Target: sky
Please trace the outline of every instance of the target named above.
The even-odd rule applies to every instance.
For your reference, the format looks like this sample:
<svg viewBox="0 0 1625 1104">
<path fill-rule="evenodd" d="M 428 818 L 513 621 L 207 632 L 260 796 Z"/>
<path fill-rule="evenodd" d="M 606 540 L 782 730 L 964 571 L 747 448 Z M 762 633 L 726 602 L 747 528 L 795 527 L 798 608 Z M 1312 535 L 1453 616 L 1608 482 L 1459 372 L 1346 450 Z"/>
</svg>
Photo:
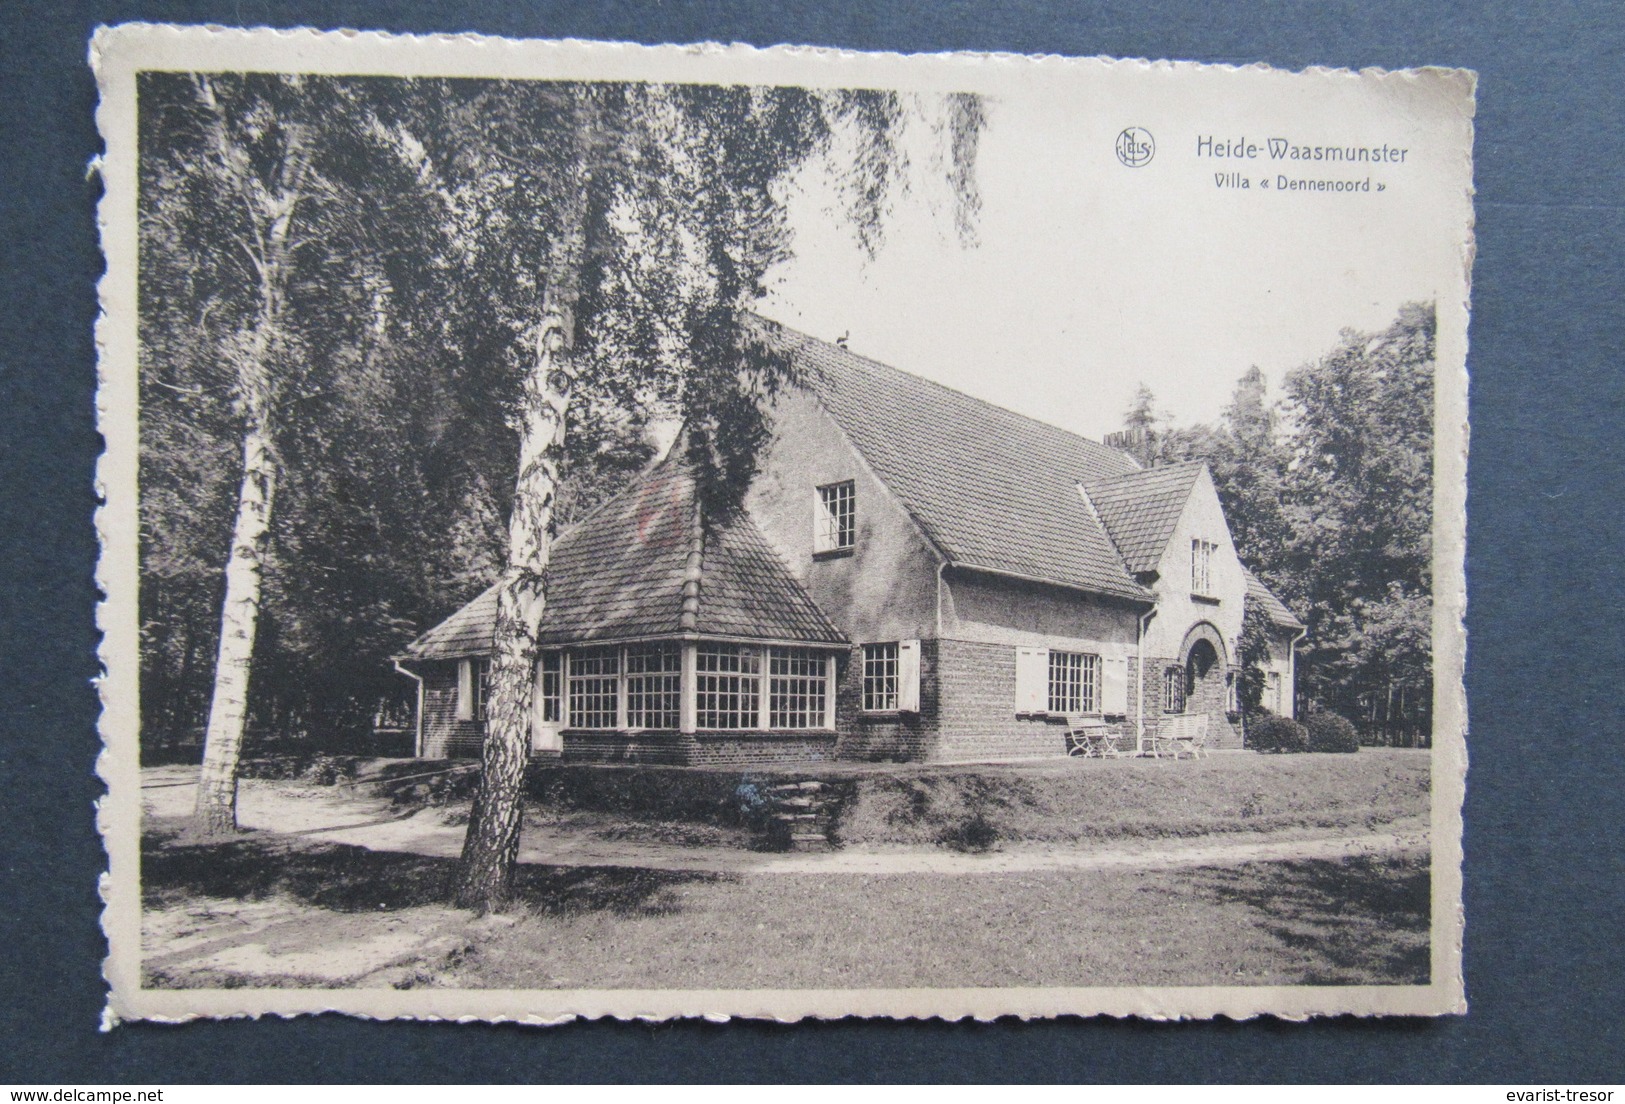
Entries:
<svg viewBox="0 0 1625 1104">
<path fill-rule="evenodd" d="M 1302 82 L 1259 80 L 1241 95 L 1167 69 L 1127 91 L 1075 81 L 1005 90 L 991 99 L 976 170 L 983 203 L 976 247 L 964 248 L 954 235 L 943 186 L 932 183 L 925 127 L 911 128 L 917 187 L 895 207 L 884 249 L 869 261 L 840 220 L 824 168 L 809 170 L 797 183 L 791 206 L 797 255 L 775 272 L 762 314 L 827 340 L 847 334 L 852 350 L 1096 439 L 1117 427 L 1141 381 L 1179 425 L 1218 419 L 1240 375 L 1252 364 L 1264 369 L 1275 399 L 1286 371 L 1329 352 L 1346 326 L 1368 331 L 1384 328 L 1405 301 L 1433 299 L 1458 265 L 1461 228 L 1443 221 L 1424 111 L 1376 101 L 1353 79 L 1314 90 Z M 1331 166 L 1270 161 L 1264 139 L 1272 135 L 1312 144 L 1358 144 L 1407 150 L 1404 163 Z M 1116 157 L 1115 138 L 1129 124 L 1151 131 L 1157 147 L 1149 164 L 1128 168 Z M 1334 194 L 1278 191 L 1279 175 L 1370 181 L 1373 191 Z M 1258 144 L 1254 158 L 1214 158 L 1198 144 L 1203 137 Z M 1219 186 L 1218 173 L 1242 172 L 1250 187 Z"/>
</svg>

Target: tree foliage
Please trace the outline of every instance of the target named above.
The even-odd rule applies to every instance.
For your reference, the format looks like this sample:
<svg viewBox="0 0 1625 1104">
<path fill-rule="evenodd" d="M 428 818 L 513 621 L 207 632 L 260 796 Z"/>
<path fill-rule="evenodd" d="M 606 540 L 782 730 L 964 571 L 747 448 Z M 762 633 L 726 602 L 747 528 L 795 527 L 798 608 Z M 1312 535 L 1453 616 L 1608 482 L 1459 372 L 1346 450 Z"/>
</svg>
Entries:
<svg viewBox="0 0 1625 1104">
<path fill-rule="evenodd" d="M 821 161 L 855 238 L 872 253 L 910 180 L 908 129 L 925 125 L 936 142 L 929 169 L 948 181 L 958 236 L 972 241 L 978 199 L 972 170 L 984 117 L 974 95 L 915 99 L 879 91 L 558 82 L 146 74 L 139 89 L 142 129 L 143 668 L 144 738 L 195 732 L 207 702 L 222 605 L 253 642 L 245 721 L 252 732 L 302 736 L 325 745 L 367 730 L 380 701 L 404 687 L 387 662 L 414 636 L 492 580 L 502 579 L 489 725 L 510 746 L 528 714 L 527 637 L 545 604 L 543 573 L 553 532 L 617 490 L 651 458 L 661 425 L 679 420 L 710 518 L 733 510 L 751 479 L 765 432 L 761 400 L 788 379 L 789 362 L 743 315 L 793 248 L 786 203 L 798 172 Z M 260 530 L 252 547 L 231 537 L 234 488 L 239 528 L 252 486 Z M 221 565 L 253 561 L 253 586 L 221 589 Z"/>
</svg>

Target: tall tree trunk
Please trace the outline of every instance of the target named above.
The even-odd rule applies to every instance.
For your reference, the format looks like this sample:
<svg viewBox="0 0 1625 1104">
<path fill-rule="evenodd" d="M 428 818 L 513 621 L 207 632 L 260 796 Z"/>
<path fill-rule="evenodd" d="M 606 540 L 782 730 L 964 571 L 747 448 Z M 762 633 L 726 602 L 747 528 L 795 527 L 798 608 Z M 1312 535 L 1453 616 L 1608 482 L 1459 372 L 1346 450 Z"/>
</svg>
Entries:
<svg viewBox="0 0 1625 1104">
<path fill-rule="evenodd" d="M 206 837 L 236 831 L 237 769 L 244 737 L 252 656 L 260 606 L 263 565 L 276 474 L 267 427 L 256 419 L 245 434 L 242 475 L 233 538 L 228 562 L 214 685 L 193 820 L 193 832 Z"/>
<path fill-rule="evenodd" d="M 193 832 L 207 837 L 236 830 L 237 769 L 243 743 L 253 651 L 260 609 L 264 557 L 276 480 L 276 463 L 271 432 L 280 356 L 284 290 L 296 246 L 292 236 L 296 213 L 304 201 L 313 150 L 304 125 L 285 123 L 282 154 L 269 180 L 252 181 L 254 161 L 231 134 L 226 113 L 210 78 L 194 77 L 199 104 L 208 112 L 213 157 L 223 178 L 234 183 L 248 208 L 250 226 L 237 243 L 251 259 L 257 276 L 257 315 L 248 349 L 236 355 L 238 402 L 246 420 L 241 484 L 233 538 L 226 568 L 226 585 L 214 683 L 193 821 Z"/>
<path fill-rule="evenodd" d="M 551 256 L 536 356 L 522 386 L 519 470 L 509 528 L 509 555 L 498 595 L 480 780 L 462 853 L 455 899 L 457 906 L 484 912 L 500 908 L 510 894 L 522 828 L 522 788 L 529 751 L 537 641 L 546 601 L 544 575 L 550 558 L 552 525 L 567 415 L 578 369 L 573 360 L 574 305 L 584 237 L 584 194 L 567 215 L 567 226 Z"/>
</svg>

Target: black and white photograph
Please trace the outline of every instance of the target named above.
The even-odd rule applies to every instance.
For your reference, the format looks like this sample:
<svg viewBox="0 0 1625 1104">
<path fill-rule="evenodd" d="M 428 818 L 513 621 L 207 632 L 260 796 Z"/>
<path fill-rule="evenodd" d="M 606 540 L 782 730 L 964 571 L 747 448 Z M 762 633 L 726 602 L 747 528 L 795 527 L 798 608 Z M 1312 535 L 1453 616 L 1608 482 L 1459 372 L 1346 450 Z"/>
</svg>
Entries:
<svg viewBox="0 0 1625 1104">
<path fill-rule="evenodd" d="M 105 162 L 100 360 L 104 836 L 111 1021 L 302 1012 L 554 1022 L 580 1016 L 710 1017 L 1446 1014 L 1466 1011 L 1460 971 L 1467 291 L 1472 258 L 1472 75 L 1460 70 L 1298 71 L 1093 59 L 899 55 L 125 26 L 96 38 Z"/>
</svg>

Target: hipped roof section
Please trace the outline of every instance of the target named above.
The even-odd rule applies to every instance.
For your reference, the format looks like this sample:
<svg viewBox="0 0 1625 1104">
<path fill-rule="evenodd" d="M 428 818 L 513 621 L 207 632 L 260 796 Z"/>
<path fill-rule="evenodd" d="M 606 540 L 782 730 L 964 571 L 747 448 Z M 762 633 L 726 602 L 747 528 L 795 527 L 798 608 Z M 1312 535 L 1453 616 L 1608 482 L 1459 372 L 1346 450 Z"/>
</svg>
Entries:
<svg viewBox="0 0 1625 1104">
<path fill-rule="evenodd" d="M 744 319 L 771 345 L 789 354 L 801 384 L 818 399 L 934 546 L 956 567 L 985 570 L 1132 600 L 1147 601 L 1150 593 L 1133 578 L 1079 489 L 1081 485 L 1139 470 L 1128 455 L 1062 429 L 994 405 L 749 314 Z"/>
<path fill-rule="evenodd" d="M 633 484 L 560 537 L 553 545 L 540 643 L 545 646 L 685 635 L 727 637 L 834 646 L 848 642 L 792 574 L 754 523 L 742 512 L 699 527 L 695 477 L 675 453 L 635 479 Z M 496 616 L 497 587 L 493 586 L 406 648 L 410 659 L 446 659 L 490 653 Z M 697 551 L 698 574 L 691 574 L 691 553 Z"/>
<path fill-rule="evenodd" d="M 1247 600 L 1257 602 L 1276 626 L 1292 629 L 1302 629 L 1306 628 L 1303 622 L 1260 580 L 1249 570 L 1244 569 Z"/>
</svg>

